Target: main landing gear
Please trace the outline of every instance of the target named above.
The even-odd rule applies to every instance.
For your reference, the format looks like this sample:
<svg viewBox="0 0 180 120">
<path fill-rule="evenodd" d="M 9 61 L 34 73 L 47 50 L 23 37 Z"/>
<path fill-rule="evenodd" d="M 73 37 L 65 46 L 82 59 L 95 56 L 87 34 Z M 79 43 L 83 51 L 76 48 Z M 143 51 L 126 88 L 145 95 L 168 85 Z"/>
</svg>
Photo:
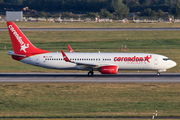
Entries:
<svg viewBox="0 0 180 120">
<path fill-rule="evenodd" d="M 160 76 L 160 74 L 161 73 L 157 72 L 157 76 Z"/>
<path fill-rule="evenodd" d="M 93 76 L 94 72 L 93 71 L 89 71 L 88 74 L 89 77 Z"/>
</svg>

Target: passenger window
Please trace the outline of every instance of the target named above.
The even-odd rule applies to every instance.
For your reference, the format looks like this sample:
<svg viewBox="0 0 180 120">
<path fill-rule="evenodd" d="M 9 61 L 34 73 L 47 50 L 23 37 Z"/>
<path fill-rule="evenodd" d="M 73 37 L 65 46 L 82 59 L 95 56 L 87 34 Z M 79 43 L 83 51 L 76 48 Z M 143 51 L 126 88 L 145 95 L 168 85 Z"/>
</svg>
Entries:
<svg viewBox="0 0 180 120">
<path fill-rule="evenodd" d="M 169 58 L 163 58 L 164 62 L 165 61 L 169 60 Z"/>
</svg>

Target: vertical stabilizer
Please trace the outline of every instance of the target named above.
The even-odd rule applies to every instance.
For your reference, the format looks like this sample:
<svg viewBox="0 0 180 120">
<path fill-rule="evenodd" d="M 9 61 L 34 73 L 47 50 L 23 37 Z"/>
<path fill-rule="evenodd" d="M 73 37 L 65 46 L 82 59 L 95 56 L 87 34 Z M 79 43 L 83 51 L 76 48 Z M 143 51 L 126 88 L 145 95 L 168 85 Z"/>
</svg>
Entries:
<svg viewBox="0 0 180 120">
<path fill-rule="evenodd" d="M 29 56 L 39 54 L 45 53 L 49 53 L 49 51 L 46 51 L 35 47 L 27 38 L 22 32 L 15 24 L 14 22 L 7 22 L 7 25 L 8 29 L 12 44 L 15 55 L 16 54 L 24 55 Z"/>
</svg>

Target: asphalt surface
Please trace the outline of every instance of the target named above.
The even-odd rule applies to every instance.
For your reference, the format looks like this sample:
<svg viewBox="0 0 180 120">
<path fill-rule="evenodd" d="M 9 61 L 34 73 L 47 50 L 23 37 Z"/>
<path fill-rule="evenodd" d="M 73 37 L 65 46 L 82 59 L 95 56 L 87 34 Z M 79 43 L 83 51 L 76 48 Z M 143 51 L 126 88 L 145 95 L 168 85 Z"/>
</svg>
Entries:
<svg viewBox="0 0 180 120">
<path fill-rule="evenodd" d="M 90 77 L 87 76 L 87 73 L 0 73 L 0 82 L 2 83 L 14 82 L 33 83 L 49 82 L 50 83 L 54 82 L 65 83 L 180 83 L 180 73 L 161 73 L 160 77 L 155 74 L 157 73 L 119 73 L 115 75 L 103 75 L 99 73 L 95 73 L 94 76 Z"/>
<path fill-rule="evenodd" d="M 166 31 L 164 30 L 171 31 L 179 31 L 180 29 L 180 28 L 20 28 L 22 32 L 23 31 Z M 0 31 L 8 31 L 8 29 L 6 28 L 0 28 Z"/>
</svg>

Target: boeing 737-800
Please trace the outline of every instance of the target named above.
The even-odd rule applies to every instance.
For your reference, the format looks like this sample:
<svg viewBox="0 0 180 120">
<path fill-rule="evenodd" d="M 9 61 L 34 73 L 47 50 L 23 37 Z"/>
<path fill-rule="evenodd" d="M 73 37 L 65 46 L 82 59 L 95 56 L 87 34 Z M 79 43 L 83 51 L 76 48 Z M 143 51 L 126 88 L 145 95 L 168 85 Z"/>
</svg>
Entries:
<svg viewBox="0 0 180 120">
<path fill-rule="evenodd" d="M 10 54 L 14 60 L 20 61 L 24 63 L 29 64 L 36 66 L 53 69 L 68 70 L 85 70 L 89 71 L 87 76 L 91 76 L 95 73 L 92 71 L 98 71 L 102 73 L 103 74 L 117 74 L 119 69 L 120 70 L 153 70 L 157 71 L 158 76 L 160 72 L 167 71 L 165 70 L 173 67 L 176 66 L 176 62 L 175 62 L 171 60 L 167 57 L 162 55 L 157 54 L 143 53 L 83 53 L 73 52 L 73 51 L 69 45 L 68 46 L 70 52 L 68 53 L 64 53 L 61 49 L 61 53 L 55 53 L 44 50 L 37 48 L 32 44 L 15 24 L 14 22 L 7 22 L 7 25 L 12 44 L 14 52 L 9 51 L 9 56 Z"/>
</svg>

